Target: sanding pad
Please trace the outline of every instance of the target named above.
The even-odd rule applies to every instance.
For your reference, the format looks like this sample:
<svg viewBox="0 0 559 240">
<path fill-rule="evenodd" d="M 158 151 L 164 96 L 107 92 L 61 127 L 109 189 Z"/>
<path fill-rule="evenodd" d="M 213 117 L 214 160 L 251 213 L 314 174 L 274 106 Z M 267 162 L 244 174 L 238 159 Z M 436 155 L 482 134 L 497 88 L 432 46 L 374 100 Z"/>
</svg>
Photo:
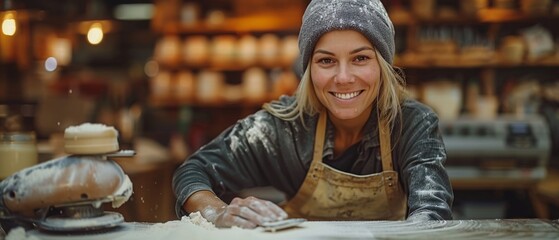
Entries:
<svg viewBox="0 0 559 240">
<path fill-rule="evenodd" d="M 77 126 L 71 126 L 65 129 L 64 136 L 64 140 L 65 152 L 69 154 L 79 154 L 83 155 L 102 154 L 118 151 L 119 147 L 118 140 L 118 131 L 113 127 L 102 124 L 85 123 Z"/>
</svg>

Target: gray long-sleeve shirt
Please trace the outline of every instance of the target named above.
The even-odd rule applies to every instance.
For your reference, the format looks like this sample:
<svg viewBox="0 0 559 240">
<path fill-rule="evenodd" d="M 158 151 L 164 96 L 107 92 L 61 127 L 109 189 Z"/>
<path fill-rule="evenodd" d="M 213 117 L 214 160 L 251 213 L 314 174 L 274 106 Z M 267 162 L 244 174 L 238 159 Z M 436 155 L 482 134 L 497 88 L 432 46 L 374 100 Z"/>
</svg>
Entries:
<svg viewBox="0 0 559 240">
<path fill-rule="evenodd" d="M 263 109 L 237 122 L 224 131 L 216 138 L 192 154 L 175 172 L 173 179 L 173 188 L 177 198 L 176 209 L 178 217 L 184 215 L 182 205 L 191 194 L 201 190 L 211 190 L 219 196 L 232 195 L 244 189 L 262 186 L 272 186 L 285 193 L 288 200 L 294 196 L 303 182 L 311 163 L 315 133 L 318 116 L 305 116 L 305 127 L 299 119 L 292 121 L 281 120 Z M 406 100 L 402 107 L 402 115 L 392 130 L 391 140 L 393 148 L 392 156 L 395 170 L 399 173 L 400 182 L 408 197 L 408 220 L 429 220 L 452 219 L 451 210 L 453 195 L 449 179 L 443 165 L 446 158 L 446 152 L 438 128 L 438 117 L 430 108 L 414 100 Z M 370 174 L 382 171 L 376 114 L 372 114 L 366 125 L 363 139 L 348 151 L 358 151 L 352 156 L 358 156 L 348 171 L 357 174 Z M 327 164 L 334 160 L 334 126 L 328 120 L 323 156 L 323 162 Z M 280 102 L 288 105 L 294 101 L 294 97 L 281 97 Z"/>
</svg>

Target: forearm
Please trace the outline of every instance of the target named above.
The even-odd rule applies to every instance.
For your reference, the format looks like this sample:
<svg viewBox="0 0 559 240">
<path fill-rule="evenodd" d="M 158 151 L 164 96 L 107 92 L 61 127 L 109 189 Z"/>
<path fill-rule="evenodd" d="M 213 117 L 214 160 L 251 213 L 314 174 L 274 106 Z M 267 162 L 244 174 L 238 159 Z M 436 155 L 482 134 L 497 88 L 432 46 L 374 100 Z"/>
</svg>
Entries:
<svg viewBox="0 0 559 240">
<path fill-rule="evenodd" d="M 403 153 L 400 159 L 402 159 L 400 171 L 402 180 L 408 196 L 409 218 L 416 220 L 431 220 L 452 219 L 451 207 L 452 209 L 453 195 L 452 188 L 447 174 L 444 168 L 444 163 L 446 159 L 446 153 L 443 142 L 438 129 L 438 120 L 435 114 L 419 114 L 414 118 L 410 118 L 406 123 L 405 128 L 407 131 L 404 138 L 406 141 L 402 143 L 400 151 Z"/>
<path fill-rule="evenodd" d="M 202 216 L 206 219 L 211 222 L 215 222 L 217 216 L 219 212 L 223 211 L 227 204 L 217 197 L 212 191 L 206 191 L 202 190 L 204 191 L 199 191 L 194 193 L 187 199 L 183 205 L 183 210 L 187 212 L 196 212 L 196 211 L 200 212 Z"/>
<path fill-rule="evenodd" d="M 446 220 L 452 219 L 452 213 L 451 211 L 453 199 L 453 195 L 451 185 L 445 172 L 443 167 L 436 163 L 425 163 L 409 169 L 407 180 L 408 188 L 408 197 L 409 217 L 413 219 Z"/>
</svg>

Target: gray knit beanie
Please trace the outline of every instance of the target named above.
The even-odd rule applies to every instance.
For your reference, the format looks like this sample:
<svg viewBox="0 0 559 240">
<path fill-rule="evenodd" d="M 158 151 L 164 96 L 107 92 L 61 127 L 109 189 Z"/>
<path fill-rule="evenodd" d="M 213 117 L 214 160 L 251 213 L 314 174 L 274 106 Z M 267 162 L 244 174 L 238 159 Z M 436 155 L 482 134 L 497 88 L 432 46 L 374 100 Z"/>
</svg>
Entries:
<svg viewBox="0 0 559 240">
<path fill-rule="evenodd" d="M 394 36 L 394 27 L 385 9 L 380 0 L 312 0 L 305 11 L 302 21 L 302 25 L 299 34 L 299 45 L 300 55 L 295 67 L 297 73 L 301 76 L 307 66 L 314 50 L 315 45 L 320 37 L 327 32 L 335 30 L 355 30 L 360 32 L 367 37 L 387 62 L 392 63 L 395 51 Z"/>
</svg>

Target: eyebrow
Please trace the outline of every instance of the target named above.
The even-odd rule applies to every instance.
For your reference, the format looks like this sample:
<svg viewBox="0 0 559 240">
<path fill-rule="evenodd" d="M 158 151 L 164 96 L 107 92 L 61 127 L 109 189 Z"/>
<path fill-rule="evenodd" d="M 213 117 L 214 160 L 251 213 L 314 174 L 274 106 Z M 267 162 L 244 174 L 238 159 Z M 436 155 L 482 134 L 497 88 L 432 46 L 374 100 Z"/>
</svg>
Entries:
<svg viewBox="0 0 559 240">
<path fill-rule="evenodd" d="M 370 50 L 374 51 L 374 48 L 366 46 L 365 46 L 358 48 L 351 51 L 350 54 L 354 54 L 365 50 Z M 315 51 L 314 54 L 319 53 L 330 55 L 336 55 L 333 53 L 325 50 L 319 49 Z"/>
</svg>

